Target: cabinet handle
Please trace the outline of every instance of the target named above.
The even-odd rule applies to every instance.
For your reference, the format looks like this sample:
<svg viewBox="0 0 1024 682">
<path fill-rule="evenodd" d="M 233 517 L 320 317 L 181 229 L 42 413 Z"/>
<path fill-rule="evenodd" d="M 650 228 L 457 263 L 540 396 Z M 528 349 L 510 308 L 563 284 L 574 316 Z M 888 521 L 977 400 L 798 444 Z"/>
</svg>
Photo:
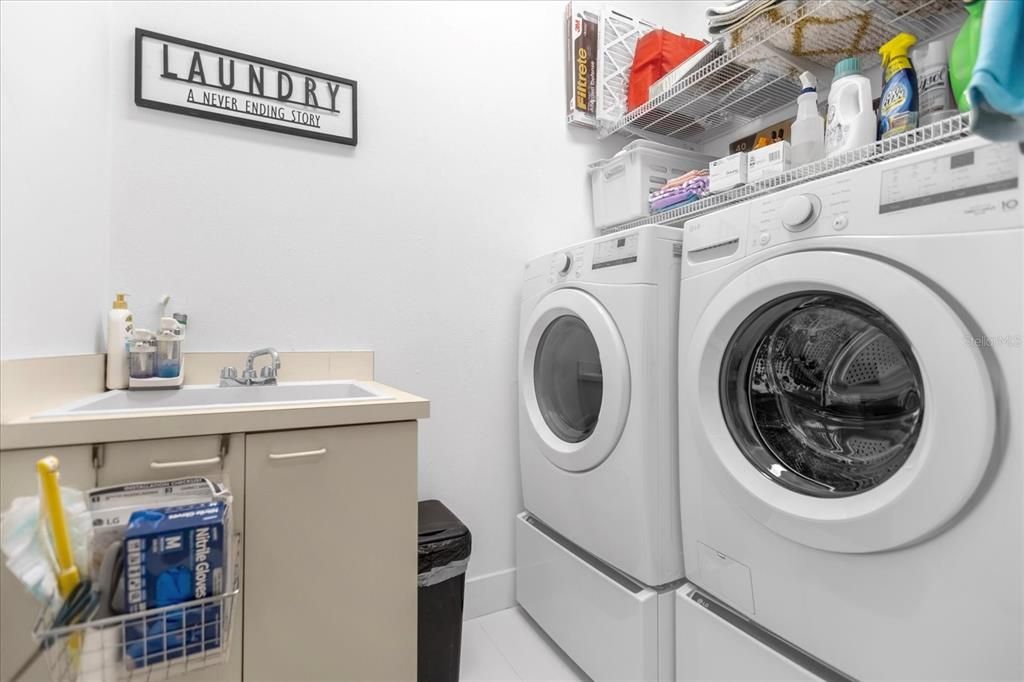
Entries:
<svg viewBox="0 0 1024 682">
<path fill-rule="evenodd" d="M 314 450 L 285 453 L 271 453 L 268 455 L 270 460 L 281 460 L 321 456 L 327 453 L 326 447 Z"/>
<path fill-rule="evenodd" d="M 153 469 L 166 469 L 205 466 L 218 464 L 222 461 L 220 457 L 211 457 L 200 459 L 167 462 L 159 461 L 151 461 L 150 466 Z"/>
</svg>

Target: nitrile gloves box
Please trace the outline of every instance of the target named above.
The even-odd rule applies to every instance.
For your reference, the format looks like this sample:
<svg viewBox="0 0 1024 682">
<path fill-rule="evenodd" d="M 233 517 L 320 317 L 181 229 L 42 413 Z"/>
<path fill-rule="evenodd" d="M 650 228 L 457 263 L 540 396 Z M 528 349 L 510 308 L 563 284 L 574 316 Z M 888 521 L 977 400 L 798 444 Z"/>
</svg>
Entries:
<svg viewBox="0 0 1024 682">
<path fill-rule="evenodd" d="M 137 612 L 223 594 L 225 582 L 226 543 L 225 539 L 227 510 L 222 501 L 139 511 L 131 515 L 125 534 L 125 587 L 128 612 Z"/>
</svg>

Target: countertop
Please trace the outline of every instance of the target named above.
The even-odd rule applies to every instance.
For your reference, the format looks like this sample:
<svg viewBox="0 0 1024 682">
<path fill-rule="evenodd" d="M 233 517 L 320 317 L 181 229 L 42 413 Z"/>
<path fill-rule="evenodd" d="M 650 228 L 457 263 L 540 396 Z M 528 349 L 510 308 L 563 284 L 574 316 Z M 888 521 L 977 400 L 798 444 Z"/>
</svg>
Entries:
<svg viewBox="0 0 1024 682">
<path fill-rule="evenodd" d="M 230 433 L 248 433 L 414 420 L 429 417 L 429 401 L 425 399 L 373 381 L 360 381 L 391 399 L 353 402 L 259 405 L 201 408 L 189 410 L 161 411 L 33 418 L 23 417 L 0 424 L 0 447 L 4 450 L 141 440 Z"/>
</svg>

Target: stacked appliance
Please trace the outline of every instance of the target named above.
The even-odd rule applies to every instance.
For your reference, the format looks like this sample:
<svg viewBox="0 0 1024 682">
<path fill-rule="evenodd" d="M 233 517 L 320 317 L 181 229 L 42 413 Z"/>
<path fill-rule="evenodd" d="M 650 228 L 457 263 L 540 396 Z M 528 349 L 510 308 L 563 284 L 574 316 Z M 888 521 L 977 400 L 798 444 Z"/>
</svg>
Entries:
<svg viewBox="0 0 1024 682">
<path fill-rule="evenodd" d="M 677 674 L 680 679 L 782 679 L 848 676 L 859 679 L 1021 679 L 1024 675 L 1024 507 L 1022 496 L 1024 435 L 1024 231 L 1021 147 L 970 138 L 783 191 L 692 220 L 685 224 L 679 331 L 679 442 L 682 530 L 687 584 L 677 592 Z"/>
<path fill-rule="evenodd" d="M 523 289 L 519 346 L 519 436 L 525 512 L 517 517 L 517 600 L 587 674 L 596 679 L 670 679 L 674 678 L 673 595 L 683 576 L 678 487 L 676 371 L 681 230 L 650 225 L 585 242 L 527 263 Z"/>
</svg>

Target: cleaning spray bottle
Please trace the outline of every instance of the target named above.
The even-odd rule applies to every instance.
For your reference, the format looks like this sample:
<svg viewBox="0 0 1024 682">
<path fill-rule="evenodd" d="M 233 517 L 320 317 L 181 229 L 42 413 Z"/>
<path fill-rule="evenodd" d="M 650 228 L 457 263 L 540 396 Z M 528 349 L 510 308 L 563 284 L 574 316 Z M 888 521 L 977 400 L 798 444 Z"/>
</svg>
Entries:
<svg viewBox="0 0 1024 682">
<path fill-rule="evenodd" d="M 815 77 L 810 71 L 805 71 L 799 76 L 803 87 L 797 99 L 798 109 L 796 119 L 791 127 L 791 161 L 793 168 L 821 159 L 824 155 L 824 120 L 818 111 L 817 96 L 817 82 Z"/>
<path fill-rule="evenodd" d="M 948 66 L 950 48 L 949 39 L 939 38 L 928 43 L 919 58 L 915 57 L 918 75 L 919 101 L 919 125 L 925 126 L 956 114 L 956 106 L 950 87 Z"/>
<path fill-rule="evenodd" d="M 916 128 L 918 120 L 918 86 L 916 73 L 908 55 L 909 49 L 918 42 L 916 36 L 902 31 L 882 46 L 879 50 L 882 60 L 884 83 L 879 104 L 879 138 L 884 139 Z"/>
</svg>

